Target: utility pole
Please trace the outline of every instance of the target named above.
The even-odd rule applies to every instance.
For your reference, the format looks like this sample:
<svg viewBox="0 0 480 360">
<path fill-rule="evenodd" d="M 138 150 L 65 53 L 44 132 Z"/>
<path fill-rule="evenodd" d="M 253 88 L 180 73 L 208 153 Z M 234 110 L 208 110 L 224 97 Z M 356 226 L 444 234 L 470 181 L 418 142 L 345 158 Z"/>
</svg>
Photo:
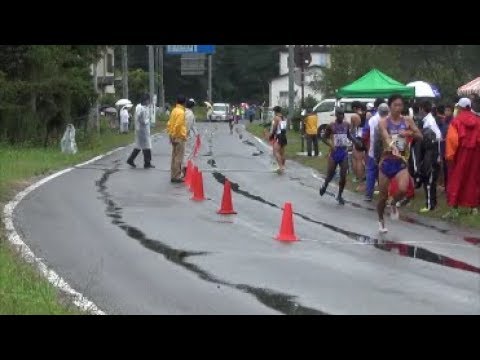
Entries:
<svg viewBox="0 0 480 360">
<path fill-rule="evenodd" d="M 123 96 L 124 100 L 129 98 L 128 85 L 128 60 L 127 45 L 122 45 L 122 73 Z"/>
<path fill-rule="evenodd" d="M 165 110 L 165 103 L 164 82 L 164 74 L 163 70 L 164 66 L 163 64 L 164 62 L 164 58 L 163 45 L 157 45 L 158 53 L 158 66 L 157 71 L 159 75 L 158 90 L 158 98 L 160 111 L 162 114 Z"/>
<path fill-rule="evenodd" d="M 148 45 L 149 67 L 149 86 L 150 104 L 151 110 L 150 112 L 151 116 L 150 123 L 153 124 L 155 123 L 155 107 L 154 96 L 155 92 L 154 87 L 154 50 L 153 45 Z"/>
<path fill-rule="evenodd" d="M 301 107 L 302 113 L 305 109 L 304 102 L 304 84 L 305 80 L 304 67 L 304 63 L 303 50 L 302 52 L 302 57 L 301 76 Z M 303 153 L 305 150 L 305 135 L 304 122 L 302 117 L 302 127 L 301 125 L 302 131 L 301 152 Z"/>
<path fill-rule="evenodd" d="M 208 100 L 211 105 L 212 102 L 212 61 L 212 54 L 209 54 L 208 57 Z"/>
<path fill-rule="evenodd" d="M 99 109 L 98 88 L 97 69 L 97 62 L 92 63 L 93 71 L 93 85 L 95 93 L 96 99 L 95 97 L 94 114 L 94 120 L 96 129 L 98 133 L 100 132 L 100 128 Z"/>
<path fill-rule="evenodd" d="M 295 61 L 296 65 L 300 68 L 300 77 L 301 77 L 300 81 L 301 91 L 301 111 L 305 110 L 304 96 L 305 74 L 305 66 L 310 66 L 312 59 L 309 49 L 302 45 L 298 45 L 295 49 Z M 304 153 L 304 125 L 302 119 L 301 126 L 301 152 Z"/>
<path fill-rule="evenodd" d="M 295 68 L 294 59 L 294 45 L 289 45 L 288 54 L 289 52 L 288 59 L 289 81 L 288 86 L 289 84 L 289 100 L 288 105 L 289 103 L 288 116 L 289 126 L 291 130 L 293 129 L 293 125 L 294 107 L 295 96 L 294 89 L 294 66 Z"/>
</svg>

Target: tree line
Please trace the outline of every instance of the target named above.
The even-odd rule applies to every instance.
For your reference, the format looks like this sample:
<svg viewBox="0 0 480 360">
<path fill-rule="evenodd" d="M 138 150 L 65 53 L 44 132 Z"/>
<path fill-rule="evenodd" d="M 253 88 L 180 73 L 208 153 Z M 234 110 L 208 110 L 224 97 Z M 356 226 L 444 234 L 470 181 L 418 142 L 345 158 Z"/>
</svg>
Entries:
<svg viewBox="0 0 480 360">
<path fill-rule="evenodd" d="M 254 103 L 268 102 L 269 82 L 279 74 L 279 55 L 280 45 L 217 45 L 212 61 L 213 75 L 213 101 L 235 103 L 245 102 Z M 174 103 L 177 94 L 181 93 L 194 98 L 202 102 L 207 99 L 207 90 L 208 84 L 207 73 L 202 76 L 181 76 L 180 56 L 164 54 L 164 73 L 165 99 L 170 104 Z M 148 51 L 146 45 L 128 45 L 128 53 L 129 75 L 134 71 L 135 79 L 148 78 Z M 148 91 L 148 81 L 142 89 L 135 87 L 131 96 L 135 97 L 140 91 Z M 121 50 L 119 46 L 116 55 L 116 64 L 121 64 Z M 129 88 L 131 81 L 129 77 Z"/>
<path fill-rule="evenodd" d="M 46 145 L 51 135 L 61 133 L 67 123 L 73 123 L 76 128 L 89 129 L 91 110 L 97 99 L 93 86 L 90 66 L 102 56 L 105 45 L 0 45 L 0 142 L 41 144 Z M 375 67 L 403 83 L 422 79 L 439 87 L 445 101 L 454 101 L 457 87 L 480 75 L 480 45 L 340 45 L 331 47 L 331 67 L 324 69 L 324 76 L 313 85 L 326 96 L 334 95 L 336 89 L 353 81 Z M 235 103 L 246 102 L 259 104 L 268 100 L 269 82 L 279 74 L 279 52 L 281 45 L 217 45 L 213 61 L 213 101 Z M 207 76 L 180 76 L 180 56 L 164 55 L 164 80 L 166 101 L 172 105 L 178 92 L 194 98 L 200 103 L 207 99 Z M 146 45 L 128 45 L 130 99 L 134 101 L 148 90 L 148 60 Z M 121 75 L 121 50 L 119 45 L 116 49 L 115 73 Z M 114 100 L 122 96 L 121 87 L 117 87 L 117 95 L 108 99 L 100 99 L 101 105 L 113 105 Z"/>
<path fill-rule="evenodd" d="M 51 136 L 57 141 L 67 123 L 73 123 L 75 127 L 87 130 L 91 127 L 92 108 L 97 100 L 91 76 L 91 64 L 98 62 L 106 45 L 0 45 L 0 141 L 15 144 L 47 145 Z M 268 99 L 268 82 L 278 74 L 278 45 L 218 45 L 213 59 L 213 87 L 214 101 L 224 101 L 234 103 L 245 101 L 258 103 Z M 180 76 L 180 56 L 164 56 L 164 78 L 166 101 L 170 104 L 174 103 L 177 93 L 183 93 L 201 102 L 207 99 L 207 76 Z M 131 101 L 137 101 L 143 93 L 148 92 L 148 53 L 146 45 L 128 45 L 129 74 L 129 90 Z M 116 96 L 106 96 L 99 99 L 101 105 L 113 105 L 114 101 L 122 96 L 121 87 L 117 87 Z M 121 76 L 121 46 L 115 46 L 115 74 Z"/>
<path fill-rule="evenodd" d="M 324 76 L 315 82 L 314 86 L 327 96 L 334 96 L 335 90 L 354 81 L 372 69 L 376 68 L 397 80 L 403 83 L 420 80 L 436 85 L 442 94 L 442 101 L 451 102 L 455 100 L 457 88 L 480 75 L 480 45 L 474 45 L 340 45 L 331 47 L 331 67 L 324 69 Z"/>
<path fill-rule="evenodd" d="M 52 132 L 63 131 L 65 123 L 72 123 L 78 127 L 87 125 L 89 112 L 96 99 L 89 66 L 100 58 L 104 46 L 90 45 L 0 45 L 0 141 L 7 142 L 12 144 L 17 143 L 47 144 L 49 136 Z"/>
</svg>

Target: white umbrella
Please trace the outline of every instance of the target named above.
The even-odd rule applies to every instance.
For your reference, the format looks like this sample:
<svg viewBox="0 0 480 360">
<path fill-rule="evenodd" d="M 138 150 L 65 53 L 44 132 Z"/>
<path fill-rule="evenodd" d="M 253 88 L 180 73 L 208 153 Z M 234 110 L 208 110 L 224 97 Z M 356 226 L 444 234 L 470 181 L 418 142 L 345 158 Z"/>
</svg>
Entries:
<svg viewBox="0 0 480 360">
<path fill-rule="evenodd" d="M 117 110 L 115 108 L 109 107 L 102 110 L 106 113 L 117 114 Z"/>
<path fill-rule="evenodd" d="M 418 98 L 435 98 L 437 94 L 435 92 L 431 85 L 423 81 L 417 81 L 407 84 L 406 86 L 415 88 L 415 97 Z"/>
<path fill-rule="evenodd" d="M 120 107 L 120 106 L 131 105 L 133 106 L 132 102 L 130 100 L 126 99 L 122 99 L 118 100 L 115 104 L 115 106 Z"/>
</svg>

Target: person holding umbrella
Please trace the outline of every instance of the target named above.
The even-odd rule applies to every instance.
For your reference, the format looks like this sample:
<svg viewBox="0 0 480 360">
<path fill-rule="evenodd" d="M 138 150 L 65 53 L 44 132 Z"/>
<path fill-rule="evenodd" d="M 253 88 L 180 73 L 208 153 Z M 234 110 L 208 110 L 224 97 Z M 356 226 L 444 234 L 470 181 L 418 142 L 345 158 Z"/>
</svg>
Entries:
<svg viewBox="0 0 480 360">
<path fill-rule="evenodd" d="M 126 106 L 123 106 L 120 112 L 120 133 L 124 134 L 128 133 L 129 129 L 129 118 L 130 116 Z"/>
</svg>

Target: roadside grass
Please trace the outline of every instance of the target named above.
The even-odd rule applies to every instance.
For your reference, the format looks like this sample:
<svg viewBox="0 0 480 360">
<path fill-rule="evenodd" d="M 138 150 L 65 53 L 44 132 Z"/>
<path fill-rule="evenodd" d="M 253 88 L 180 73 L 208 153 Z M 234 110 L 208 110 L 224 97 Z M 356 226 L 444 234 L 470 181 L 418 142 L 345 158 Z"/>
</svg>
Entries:
<svg viewBox="0 0 480 360">
<path fill-rule="evenodd" d="M 102 130 L 102 134 L 91 136 L 86 140 L 78 139 L 78 153 L 74 155 L 62 154 L 59 146 L 46 148 L 39 147 L 11 146 L 0 144 L 0 202 L 3 217 L 3 207 L 7 201 L 13 197 L 15 193 L 28 185 L 34 178 L 42 176 L 89 159 L 114 148 L 127 145 L 133 142 L 134 138 L 133 130 L 128 134 L 119 134 L 114 130 Z M 61 294 L 29 264 L 23 261 L 7 242 L 2 221 L 0 228 L 0 314 L 82 314 L 79 310 L 68 301 L 62 298 Z M 158 122 L 154 132 L 161 132 L 165 127 L 165 122 Z"/>
<path fill-rule="evenodd" d="M 299 133 L 294 131 L 289 131 L 288 136 L 288 145 L 286 150 L 287 158 L 293 160 L 310 167 L 325 175 L 327 171 L 327 163 L 328 147 L 320 141 L 319 146 L 322 156 L 316 158 L 296 155 L 301 151 L 301 137 Z M 438 206 L 434 211 L 420 215 L 453 223 L 454 224 L 473 228 L 480 229 L 480 215 L 472 214 L 470 210 L 466 209 L 460 209 L 460 216 L 456 219 L 452 219 L 446 220 L 442 218 L 450 209 L 446 201 L 445 193 L 438 190 L 437 195 Z M 404 207 L 410 211 L 419 214 L 419 210 L 425 206 L 425 196 L 423 188 L 416 190 L 414 199 Z M 248 124 L 246 128 L 251 133 L 260 138 L 265 139 L 265 127 L 260 124 Z M 363 191 L 359 192 L 357 188 L 359 184 L 353 183 L 353 177 L 350 173 L 347 178 L 347 183 L 346 188 L 352 192 L 356 192 L 363 195 Z M 305 144 L 305 152 L 306 150 L 306 142 Z"/>
<path fill-rule="evenodd" d="M 71 304 L 62 300 L 54 287 L 43 278 L 33 269 L 31 265 L 24 263 L 4 242 L 3 233 L 0 236 L 0 315 L 71 315 L 80 314 L 82 313 Z"/>
</svg>

